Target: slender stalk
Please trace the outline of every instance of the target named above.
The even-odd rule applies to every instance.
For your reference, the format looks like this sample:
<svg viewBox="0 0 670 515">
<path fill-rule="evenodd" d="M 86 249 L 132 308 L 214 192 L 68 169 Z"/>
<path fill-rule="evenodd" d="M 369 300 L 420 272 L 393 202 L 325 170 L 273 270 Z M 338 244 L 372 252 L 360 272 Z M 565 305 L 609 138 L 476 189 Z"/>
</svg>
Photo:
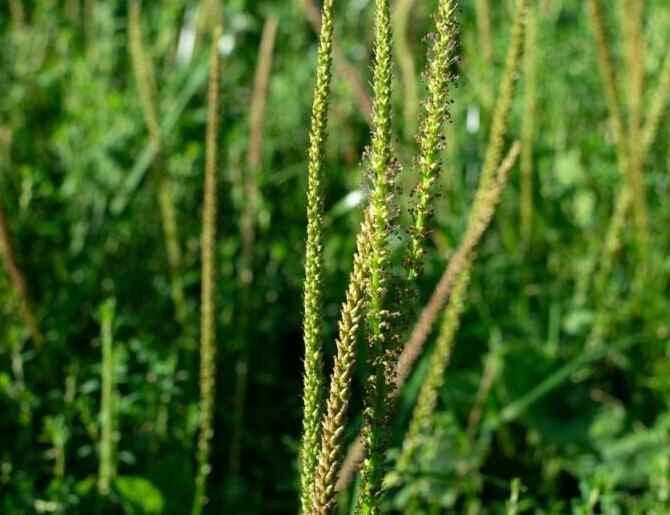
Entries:
<svg viewBox="0 0 670 515">
<path fill-rule="evenodd" d="M 485 401 L 496 379 L 499 375 L 503 364 L 503 360 L 498 349 L 491 349 L 485 359 L 483 370 L 478 389 L 470 412 L 468 417 L 467 428 L 467 433 L 471 441 L 474 437 L 482 417 L 482 415 Z"/>
<path fill-rule="evenodd" d="M 598 63 L 615 137 L 616 149 L 619 166 L 625 180 L 619 191 L 615 204 L 615 210 L 610 225 L 601 260 L 603 272 L 598 272 L 601 279 L 607 274 L 614 258 L 612 252 L 617 249 L 624 218 L 630 205 L 633 204 L 639 244 L 644 258 L 648 238 L 646 204 L 644 190 L 644 185 L 641 174 L 642 165 L 644 158 L 635 151 L 631 156 L 630 149 L 631 143 L 627 137 L 617 92 L 617 80 L 614 68 L 612 54 L 608 41 L 601 6 L 599 0 L 587 0 L 598 53 Z M 638 141 L 632 144 L 639 147 Z"/>
<path fill-rule="evenodd" d="M 516 8 L 511 35 L 511 41 L 506 58 L 505 66 L 501 80 L 498 96 L 494 109 L 491 128 L 491 134 L 483 163 L 481 180 L 486 187 L 491 182 L 496 173 L 501 157 L 504 137 L 506 133 L 510 108 L 515 89 L 516 77 L 524 42 L 524 35 L 526 20 L 528 0 L 516 0 Z M 482 191 L 483 195 L 487 188 Z"/>
<path fill-rule="evenodd" d="M 9 8 L 12 28 L 15 32 L 19 32 L 24 29 L 26 24 L 25 17 L 25 12 L 23 4 L 23 0 L 9 0 Z"/>
<path fill-rule="evenodd" d="M 200 0 L 197 12 L 195 47 L 198 48 L 204 36 L 211 33 L 212 29 L 218 25 L 222 17 L 221 8 L 222 1 L 216 0 Z"/>
<path fill-rule="evenodd" d="M 390 342 L 389 327 L 391 323 L 387 306 L 390 255 L 388 241 L 393 216 L 392 207 L 394 180 L 391 145 L 391 98 L 392 78 L 390 0 L 375 0 L 375 30 L 373 84 L 373 120 L 370 165 L 372 180 L 372 190 L 369 204 L 371 228 L 370 257 L 368 262 L 369 284 L 368 292 L 367 321 L 370 373 L 367 379 L 363 431 L 367 454 L 362 466 L 361 494 L 357 503 L 357 513 L 374 514 L 379 512 L 379 496 L 382 484 L 388 395 L 390 390 L 387 353 Z"/>
<path fill-rule="evenodd" d="M 456 279 L 449 301 L 445 310 L 442 324 L 430 362 L 427 375 L 421 387 L 410 422 L 408 431 L 404 439 L 397 466 L 400 471 L 406 470 L 412 463 L 414 451 L 418 444 L 418 438 L 429 426 L 434 410 L 437 405 L 438 395 L 444 381 L 444 371 L 450 360 L 454 337 L 459 325 L 461 315 L 464 309 L 464 303 L 470 276 L 470 264 L 459 275 Z"/>
<path fill-rule="evenodd" d="M 116 474 L 116 443 L 115 439 L 116 397 L 113 331 L 115 304 L 114 300 L 110 299 L 103 304 L 100 309 L 102 359 L 101 376 L 102 380 L 100 422 L 101 426 L 99 448 L 99 454 L 100 458 L 98 480 L 98 490 L 101 495 L 109 495 L 111 482 Z"/>
<path fill-rule="evenodd" d="M 491 0 L 475 0 L 475 8 L 478 44 L 477 49 L 477 54 L 481 56 L 481 94 L 484 105 L 489 106 L 492 101 L 492 90 L 491 85 L 493 77 L 492 69 L 494 53 L 493 49 L 491 19 Z"/>
<path fill-rule="evenodd" d="M 665 112 L 670 96 L 670 46 L 666 51 L 666 55 L 658 81 L 656 88 L 654 91 L 641 133 L 642 147 L 642 158 L 644 162 L 654 141 L 664 112 Z"/>
<path fill-rule="evenodd" d="M 598 57 L 598 65 L 613 128 L 616 145 L 617 156 L 622 174 L 626 177 L 628 173 L 628 154 L 626 146 L 626 138 L 625 127 L 617 90 L 617 79 L 614 67 L 612 55 L 605 29 L 605 25 L 599 0 L 587 0 L 590 16 L 595 37 Z"/>
<path fill-rule="evenodd" d="M 96 0 L 84 0 L 84 5 L 83 9 L 84 15 L 84 30 L 86 45 L 86 50 L 88 58 L 94 58 L 95 56 L 96 39 L 97 35 L 96 30 Z"/>
<path fill-rule="evenodd" d="M 163 156 L 163 143 L 160 129 L 157 105 L 156 82 L 152 63 L 145 51 L 143 40 L 141 22 L 141 8 L 139 0 L 130 0 L 128 10 L 128 26 L 129 46 L 134 74 L 145 121 L 150 140 L 158 150 L 160 166 L 165 166 Z M 186 327 L 187 321 L 187 313 L 181 271 L 182 256 L 179 241 L 179 234 L 173 197 L 169 181 L 163 170 L 156 171 L 157 191 L 170 274 L 170 283 L 172 300 L 174 305 L 176 318 L 182 327 Z"/>
<path fill-rule="evenodd" d="M 215 392 L 216 360 L 215 258 L 216 238 L 217 184 L 218 158 L 219 101 L 220 59 L 217 45 L 222 33 L 221 25 L 217 25 L 213 30 L 211 47 L 208 94 L 208 113 L 207 122 L 205 178 L 203 201 L 202 253 L 201 318 L 200 367 L 200 415 L 194 501 L 192 515 L 200 515 L 207 501 L 206 492 L 206 483 L 211 469 L 210 462 L 210 447 L 214 431 L 213 427 Z"/>
<path fill-rule="evenodd" d="M 247 156 L 247 165 L 249 170 L 257 171 L 261 165 L 261 154 L 264 123 L 267 99 L 269 80 L 271 72 L 274 48 L 278 25 L 278 20 L 276 16 L 270 16 L 265 22 L 262 33 L 258 54 L 258 63 L 256 68 L 250 115 L 250 137 L 249 150 Z"/>
<path fill-rule="evenodd" d="M 248 321 L 247 314 L 250 310 L 249 301 L 251 289 L 254 278 L 254 269 L 253 265 L 255 252 L 256 224 L 260 200 L 258 177 L 262 163 L 262 145 L 269 81 L 271 73 L 274 47 L 279 20 L 273 16 L 267 19 L 264 25 L 259 48 L 250 113 L 250 131 L 245 174 L 243 187 L 245 196 L 240 219 L 240 227 L 242 246 L 239 264 L 239 277 L 241 288 L 239 327 L 242 335 L 246 335 L 248 330 Z M 229 470 L 234 473 L 238 473 L 241 452 L 246 398 L 248 367 L 247 349 L 243 348 L 235 367 L 235 417 L 229 457 Z"/>
<path fill-rule="evenodd" d="M 640 144 L 645 71 L 644 62 L 644 40 L 642 33 L 645 0 L 624 0 L 623 4 L 626 11 L 623 21 L 627 68 L 629 108 L 628 141 L 630 161 L 630 175 L 635 213 L 635 220 L 643 264 L 646 262 L 646 252 L 648 248 L 649 241 L 648 219 L 646 197 L 646 187 L 643 174 L 642 148 Z"/>
<path fill-rule="evenodd" d="M 354 266 L 345 303 L 342 310 L 342 319 L 337 344 L 337 352 L 324 419 L 315 490 L 316 494 L 313 513 L 330 513 L 334 505 L 335 483 L 336 475 L 340 461 L 341 443 L 349 397 L 348 386 L 351 379 L 351 370 L 355 356 L 354 348 L 361 310 L 366 299 L 364 292 L 372 289 L 369 284 L 371 273 L 364 267 L 373 260 L 372 244 L 374 228 L 372 224 L 372 204 L 366 210 L 364 220 L 358 238 Z M 449 103 L 447 98 L 437 99 L 439 91 L 445 92 L 443 77 L 450 77 L 449 69 L 452 59 L 444 52 L 454 50 L 448 43 L 454 35 L 446 29 L 453 30 L 453 1 L 442 0 L 436 21 L 438 34 L 430 60 L 440 61 L 429 65 L 430 100 L 426 102 L 426 120 L 421 138 L 425 139 L 438 132 L 447 112 L 437 104 L 440 99 L 445 106 Z M 428 180 L 428 176 L 437 172 L 434 162 L 435 144 L 425 141 L 420 147 L 424 152 L 425 161 L 418 163 L 425 180 L 425 211 L 429 211 L 430 205 L 432 180 Z M 376 361 L 385 382 L 393 377 L 396 365 L 386 355 L 387 363 L 380 359 Z M 380 198 L 387 202 L 391 199 L 389 194 L 374 199 L 378 206 Z M 425 231 L 414 232 L 416 238 L 425 238 Z M 387 397 L 393 396 L 395 391 L 389 383 Z M 373 144 L 373 172 L 375 167 L 375 149 Z M 358 439 L 359 449 L 363 449 L 362 440 Z M 429 216 L 423 216 L 422 220 L 427 223 Z M 373 383 L 378 377 L 373 373 Z M 377 115 L 383 110 L 375 109 Z M 377 177 L 373 173 L 373 184 Z M 417 255 L 424 256 L 421 250 Z M 384 443 L 380 437 L 377 442 Z M 380 98 L 387 96 L 386 91 Z M 385 15 L 388 23 L 388 11 Z"/>
<path fill-rule="evenodd" d="M 418 181 L 413 193 L 414 203 L 411 210 L 412 216 L 409 250 L 407 258 L 408 281 L 416 281 L 422 274 L 422 265 L 425 252 L 425 243 L 433 213 L 432 206 L 435 195 L 435 183 L 439 178 L 441 170 L 441 152 L 443 145 L 441 140 L 444 128 L 450 117 L 449 108 L 450 87 L 456 78 L 451 66 L 455 64 L 458 29 L 455 19 L 456 2 L 451 0 L 442 0 L 438 5 L 437 13 L 435 17 L 436 33 L 431 49 L 428 63 L 427 80 L 428 95 L 424 105 L 425 113 L 419 135 L 419 153 L 416 165 L 418 176 Z"/>
<path fill-rule="evenodd" d="M 365 86 L 356 70 L 347 60 L 345 55 L 334 36 L 333 37 L 332 49 L 334 65 L 338 74 L 343 76 L 351 89 L 360 113 L 369 124 L 372 120 L 372 104 Z M 321 18 L 315 0 L 304 0 L 303 4 L 308 20 L 316 32 L 320 33 Z"/>
<path fill-rule="evenodd" d="M 312 109 L 308 153 L 307 216 L 307 237 L 305 259 L 303 338 L 304 342 L 303 433 L 300 460 L 301 512 L 307 514 L 313 504 L 314 482 L 319 450 L 320 422 L 323 411 L 323 325 L 322 321 L 323 297 L 322 285 L 323 265 L 323 241 L 322 228 L 324 224 L 324 168 L 328 115 L 328 100 L 331 82 L 333 31 L 332 0 L 327 0 L 323 5 L 317 62 L 316 81 Z"/>
<path fill-rule="evenodd" d="M 78 26 L 80 22 L 80 0 L 67 0 L 66 2 L 65 9 L 66 15 L 69 20 L 73 25 Z"/>
<path fill-rule="evenodd" d="M 401 79 L 403 87 L 403 106 L 404 128 L 405 135 L 409 139 L 415 134 L 419 107 L 417 84 L 416 69 L 413 54 L 408 41 L 408 23 L 415 0 L 398 0 L 393 10 L 393 30 L 396 54 L 399 65 Z"/>
<path fill-rule="evenodd" d="M 311 514 L 326 515 L 332 513 L 335 506 L 335 488 L 336 476 L 340 460 L 343 433 L 346 421 L 346 414 L 350 398 L 350 387 L 352 371 L 355 360 L 355 345 L 366 298 L 365 293 L 368 283 L 366 264 L 370 251 L 371 231 L 368 209 L 366 211 L 357 238 L 353 267 L 350 277 L 345 299 L 341 311 L 336 344 L 336 356 L 330 382 L 329 393 L 326 403 L 326 409 L 322 422 L 321 444 L 314 483 L 314 496 Z"/>
<path fill-rule="evenodd" d="M 636 136 L 641 124 L 645 73 L 644 60 L 645 56 L 644 45 L 642 34 L 645 0 L 622 0 L 622 28 L 625 51 L 628 85 L 628 101 L 630 113 L 629 122 L 629 130 L 631 141 Z"/>
<path fill-rule="evenodd" d="M 527 27 L 524 51 L 524 69 L 523 73 L 525 82 L 524 103 L 524 108 L 522 124 L 522 151 L 520 160 L 521 164 L 521 204 L 520 208 L 521 218 L 521 234 L 524 247 L 527 249 L 530 244 L 532 229 L 533 205 L 533 141 L 535 136 L 536 116 L 536 85 L 537 77 L 536 70 L 537 53 L 536 48 L 538 43 L 537 32 L 537 15 L 535 7 L 530 7 L 528 13 Z"/>
<path fill-rule="evenodd" d="M 475 0 L 476 19 L 479 43 L 480 50 L 484 59 L 484 62 L 487 67 L 491 65 L 493 56 L 492 34 L 491 25 L 491 11 L 490 0 Z"/>
<path fill-rule="evenodd" d="M 645 192 L 642 171 L 657 130 L 661 115 L 667 103 L 667 93 L 670 88 L 670 56 L 664 64 L 659 82 L 646 118 L 646 123 L 642 125 L 641 108 L 644 77 L 644 69 L 642 64 L 643 44 L 641 29 L 644 2 L 640 0 L 631 5 L 631 0 L 624 0 L 625 11 L 623 26 L 628 71 L 631 117 L 628 134 L 625 133 L 623 119 L 616 92 L 616 80 L 611 53 L 607 39 L 601 6 L 598 0 L 589 0 L 588 4 L 598 52 L 598 62 L 615 134 L 617 154 L 620 169 L 627 179 L 619 190 L 602 252 L 601 263 L 595 278 L 596 291 L 602 293 L 614 261 L 614 257 L 620 246 L 621 236 L 630 204 L 634 205 L 638 239 L 644 265 L 648 240 Z"/>
<path fill-rule="evenodd" d="M 17 261 L 14 250 L 11 233 L 6 220 L 4 209 L 0 205 L 0 258 L 17 296 L 20 314 L 27 329 L 32 338 L 35 345 L 39 346 L 43 342 L 43 337 L 37 322 L 28 293 L 25 276 Z"/>
</svg>

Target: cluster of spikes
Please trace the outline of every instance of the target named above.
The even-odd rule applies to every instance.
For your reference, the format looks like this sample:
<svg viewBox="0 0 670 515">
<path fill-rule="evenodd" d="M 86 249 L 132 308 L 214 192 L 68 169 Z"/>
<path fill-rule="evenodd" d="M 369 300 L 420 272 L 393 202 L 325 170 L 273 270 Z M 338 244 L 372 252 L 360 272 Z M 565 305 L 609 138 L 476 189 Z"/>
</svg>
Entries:
<svg viewBox="0 0 670 515">
<path fill-rule="evenodd" d="M 331 75 L 333 36 L 333 1 L 326 0 L 322 7 L 316 80 L 308 151 L 307 226 L 304 302 L 304 332 L 305 354 L 303 436 L 300 460 L 301 513 L 326 514 L 334 510 L 337 478 L 340 465 L 351 379 L 360 331 L 366 334 L 368 346 L 368 375 L 365 387 L 364 425 L 365 459 L 362 464 L 363 483 L 356 509 L 358 513 L 377 513 L 384 472 L 384 453 L 387 441 L 386 433 L 395 383 L 395 368 L 407 318 L 399 307 L 401 300 L 421 274 L 425 241 L 428 237 L 436 182 L 440 173 L 443 127 L 449 121 L 450 89 L 454 81 L 458 31 L 456 20 L 456 1 L 441 0 L 435 15 L 436 32 L 432 40 L 426 73 L 427 95 L 421 127 L 418 135 L 419 149 L 413 168 L 418 176 L 412 197 L 411 225 L 408 229 L 407 255 L 402 258 L 406 270 L 401 274 L 394 272 L 391 238 L 400 233 L 397 178 L 402 169 L 392 153 L 392 86 L 393 78 L 391 16 L 389 0 L 375 0 L 372 139 L 363 161 L 369 184 L 369 193 L 356 242 L 354 263 L 340 317 L 334 362 L 329 385 L 325 382 L 323 364 L 322 292 L 323 254 L 324 155 L 327 136 L 327 112 Z"/>
<path fill-rule="evenodd" d="M 422 277 L 426 243 L 430 232 L 437 183 L 441 172 L 445 125 L 450 122 L 451 90 L 456 80 L 459 33 L 456 0 L 440 0 L 434 16 L 435 30 L 429 37 L 428 61 L 423 74 L 426 86 L 421 124 L 417 136 L 417 153 L 410 171 L 416 175 L 409 203 L 410 225 L 403 230 L 399 225 L 399 188 L 396 180 L 402 169 L 393 154 L 391 92 L 393 80 L 391 18 L 389 0 L 375 0 L 374 58 L 372 84 L 372 139 L 363 159 L 369 190 L 356 242 L 353 265 L 340 315 L 334 361 L 329 384 L 324 375 L 322 311 L 324 166 L 333 41 L 333 0 L 323 3 L 315 89 L 308 151 L 307 230 L 304 300 L 304 341 L 305 347 L 303 436 L 300 457 L 301 513 L 306 514 L 332 514 L 337 491 L 344 488 L 356 469 L 360 468 L 361 480 L 354 513 L 378 514 L 386 475 L 385 453 L 388 443 L 387 433 L 395 399 L 441 310 L 446 310 L 428 381 L 423 387 L 409 432 L 418 433 L 424 426 L 424 412 L 432 410 L 463 307 L 474 251 L 490 222 L 510 172 L 520 152 L 520 144 L 514 144 L 505 159 L 501 159 L 511 101 L 523 45 L 528 0 L 517 0 L 515 21 L 504 74 L 494 112 L 490 141 L 464 238 L 411 335 L 406 334 L 416 297 L 416 283 Z M 342 447 L 357 345 L 364 335 L 368 345 L 362 431 L 342 463 Z M 408 241 L 403 241 L 402 272 L 395 266 L 396 256 L 391 247 L 392 239 L 405 232 Z"/>
</svg>

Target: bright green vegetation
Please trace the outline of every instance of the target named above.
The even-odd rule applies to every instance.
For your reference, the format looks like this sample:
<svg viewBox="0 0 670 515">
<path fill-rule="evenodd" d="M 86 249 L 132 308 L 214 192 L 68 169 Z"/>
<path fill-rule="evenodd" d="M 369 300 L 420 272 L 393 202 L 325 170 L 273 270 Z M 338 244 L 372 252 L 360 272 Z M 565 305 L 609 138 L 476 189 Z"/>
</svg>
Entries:
<svg viewBox="0 0 670 515">
<path fill-rule="evenodd" d="M 390 0 L 198 1 L 7 0 L 0 10 L 0 514 L 282 514 L 670 514 L 670 201 L 670 40 L 670 8 L 665 0 Z"/>
</svg>

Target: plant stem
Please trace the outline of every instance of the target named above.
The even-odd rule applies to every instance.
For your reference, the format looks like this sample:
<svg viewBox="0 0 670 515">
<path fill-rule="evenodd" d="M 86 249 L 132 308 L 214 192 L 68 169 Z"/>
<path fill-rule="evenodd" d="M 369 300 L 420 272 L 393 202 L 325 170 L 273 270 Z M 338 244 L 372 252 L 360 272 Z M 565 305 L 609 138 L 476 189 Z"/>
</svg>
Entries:
<svg viewBox="0 0 670 515">
<path fill-rule="evenodd" d="M 101 426 L 99 448 L 100 459 L 98 481 L 98 490 L 100 494 L 105 496 L 109 495 L 111 482 L 116 474 L 116 438 L 115 434 L 116 416 L 116 394 L 113 331 L 113 326 L 115 306 L 115 301 L 111 299 L 103 304 L 100 309 L 102 356 L 101 376 L 102 380 L 100 422 Z"/>
<path fill-rule="evenodd" d="M 537 32 L 537 13 L 535 7 L 531 7 L 528 11 L 527 29 L 524 52 L 524 70 L 523 74 L 525 79 L 524 108 L 522 127 L 521 180 L 521 204 L 520 208 L 521 218 L 521 233 L 524 249 L 528 249 L 531 241 L 532 231 L 533 203 L 533 144 L 535 136 L 536 116 L 537 48 L 538 43 Z"/>
<path fill-rule="evenodd" d="M 332 49 L 334 64 L 337 72 L 343 76 L 351 89 L 359 111 L 365 120 L 370 124 L 372 120 L 372 104 L 365 86 L 356 70 L 347 60 L 345 55 L 334 36 L 333 35 Z M 303 4 L 307 18 L 316 32 L 320 33 L 321 28 L 321 18 L 319 15 L 319 10 L 314 0 L 304 0 Z M 325 1 L 322 9 L 325 9 Z"/>
<path fill-rule="evenodd" d="M 323 369 L 323 269 L 324 181 L 325 149 L 327 137 L 328 107 L 332 70 L 333 21 L 332 12 L 332 0 L 327 0 L 323 5 L 317 62 L 317 70 L 311 118 L 308 153 L 307 216 L 307 237 L 305 259 L 303 338 L 304 342 L 303 433 L 300 456 L 301 513 L 307 514 L 313 505 L 314 482 L 319 450 L 320 421 L 323 411 L 324 374 Z"/>
<path fill-rule="evenodd" d="M 373 82 L 373 121 L 370 163 L 372 178 L 372 191 L 370 197 L 371 240 L 370 247 L 367 322 L 369 346 L 368 365 L 371 369 L 367 380 L 363 430 L 367 454 L 362 467 L 361 495 L 357 504 L 357 514 L 379 514 L 379 496 L 381 491 L 387 419 L 386 404 L 390 389 L 387 358 L 389 342 L 390 314 L 386 307 L 389 275 L 389 253 L 388 242 L 392 221 L 392 205 L 394 173 L 391 150 L 391 95 L 392 81 L 390 5 L 388 0 L 375 0 L 375 32 Z"/>
<path fill-rule="evenodd" d="M 39 346 L 44 340 L 36 320 L 28 293 L 25 276 L 16 259 L 10 230 L 6 220 L 4 209 L 0 205 L 0 257 L 19 301 L 19 311 L 27 330 L 31 336 L 35 345 Z"/>
<path fill-rule="evenodd" d="M 197 456 L 197 473 L 195 481 L 195 491 L 192 515 L 200 515 L 207 501 L 206 492 L 206 483 L 211 469 L 210 460 L 210 448 L 213 435 L 216 365 L 216 333 L 215 282 L 216 271 L 215 264 L 217 192 L 218 156 L 220 59 L 217 45 L 222 33 L 221 26 L 217 24 L 212 33 L 208 95 L 208 113 L 207 122 L 205 178 L 203 201 L 203 215 L 201 248 L 202 258 L 200 370 L 200 423 Z"/>
</svg>

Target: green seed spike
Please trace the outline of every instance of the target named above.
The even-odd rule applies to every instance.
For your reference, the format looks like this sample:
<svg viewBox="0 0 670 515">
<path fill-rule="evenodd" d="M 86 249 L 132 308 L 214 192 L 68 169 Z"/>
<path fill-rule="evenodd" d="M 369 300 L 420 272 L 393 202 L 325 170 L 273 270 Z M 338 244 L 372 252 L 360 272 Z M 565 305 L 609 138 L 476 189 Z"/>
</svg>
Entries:
<svg viewBox="0 0 670 515">
<path fill-rule="evenodd" d="M 197 455 L 197 471 L 192 515 L 200 515 L 206 502 L 206 483 L 211 469 L 210 460 L 210 451 L 213 434 L 213 422 L 214 414 L 216 361 L 215 274 L 216 224 L 218 147 L 220 59 L 217 45 L 221 35 L 221 28 L 219 24 L 213 31 L 209 75 L 205 178 L 203 207 L 202 248 L 201 309 L 200 385 L 200 418 Z"/>
<path fill-rule="evenodd" d="M 314 479 L 319 449 L 320 421 L 323 410 L 323 390 L 324 386 L 322 349 L 323 345 L 322 277 L 323 273 L 323 240 L 322 229 L 324 225 L 324 156 L 327 137 L 328 101 L 331 80 L 333 31 L 332 0 L 327 0 L 323 5 L 317 62 L 316 82 L 312 110 L 308 154 L 307 217 L 307 236 L 305 265 L 303 334 L 305 353 L 304 359 L 303 432 L 300 460 L 301 512 L 307 514 L 313 503 Z"/>
<path fill-rule="evenodd" d="M 382 484 L 388 395 L 391 388 L 389 384 L 387 349 L 390 342 L 389 327 L 391 322 L 386 307 L 390 257 L 388 241 L 392 223 L 394 176 L 391 148 L 391 101 L 392 81 L 390 5 L 388 0 L 375 0 L 375 30 L 373 84 L 373 121 L 370 163 L 372 179 L 372 190 L 370 198 L 371 244 L 368 264 L 369 276 L 367 321 L 369 348 L 367 388 L 364 415 L 364 437 L 367 455 L 362 467 L 362 487 L 356 513 L 375 514 L 379 512 L 379 496 Z"/>
</svg>

